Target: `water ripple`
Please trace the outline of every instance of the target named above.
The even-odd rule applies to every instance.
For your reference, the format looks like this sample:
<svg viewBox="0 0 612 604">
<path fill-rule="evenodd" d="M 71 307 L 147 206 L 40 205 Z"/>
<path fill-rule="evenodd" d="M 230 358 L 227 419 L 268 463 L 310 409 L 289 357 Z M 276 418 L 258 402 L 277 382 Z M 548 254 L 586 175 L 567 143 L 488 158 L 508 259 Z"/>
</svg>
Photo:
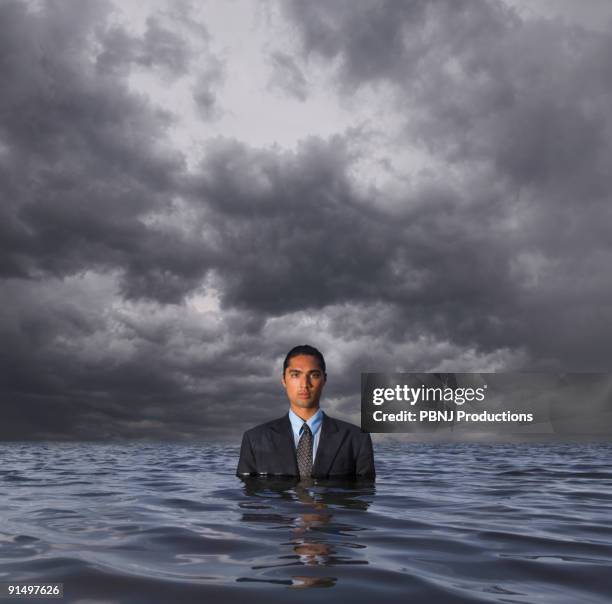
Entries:
<svg viewBox="0 0 612 604">
<path fill-rule="evenodd" d="M 0 444 L 0 581 L 63 581 L 66 602 L 195 602 L 209 599 L 235 603 L 253 597 L 272 602 L 286 602 L 287 589 L 317 589 L 353 603 L 378 601 L 501 602 L 552 604 L 609 602 L 608 569 L 612 563 L 612 471 L 611 445 L 404 445 L 396 443 L 376 446 L 377 482 L 258 479 L 240 480 L 233 476 L 238 448 L 224 445 L 95 445 L 79 443 Z"/>
</svg>

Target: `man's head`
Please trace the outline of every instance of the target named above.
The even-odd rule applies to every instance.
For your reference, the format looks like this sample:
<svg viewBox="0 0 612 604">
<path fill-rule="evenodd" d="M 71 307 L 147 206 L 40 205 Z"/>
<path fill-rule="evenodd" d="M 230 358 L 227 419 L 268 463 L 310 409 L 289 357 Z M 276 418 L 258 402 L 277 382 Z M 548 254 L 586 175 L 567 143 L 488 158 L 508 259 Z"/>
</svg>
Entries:
<svg viewBox="0 0 612 604">
<path fill-rule="evenodd" d="M 319 406 L 319 401 L 326 379 L 326 369 L 324 357 L 316 348 L 306 345 L 301 345 L 291 349 L 284 360 L 282 383 L 285 388 L 292 408 L 295 413 L 304 419 L 311 417 L 317 410 Z"/>
</svg>

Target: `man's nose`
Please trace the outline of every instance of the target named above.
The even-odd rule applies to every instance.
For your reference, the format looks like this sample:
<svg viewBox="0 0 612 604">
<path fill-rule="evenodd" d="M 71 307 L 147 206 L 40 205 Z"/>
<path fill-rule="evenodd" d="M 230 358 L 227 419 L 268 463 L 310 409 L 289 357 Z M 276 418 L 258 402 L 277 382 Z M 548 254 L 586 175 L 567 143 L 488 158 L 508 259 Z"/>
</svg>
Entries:
<svg viewBox="0 0 612 604">
<path fill-rule="evenodd" d="M 308 387 L 311 385 L 311 381 L 310 376 L 303 376 L 300 386 L 303 387 Z"/>
</svg>

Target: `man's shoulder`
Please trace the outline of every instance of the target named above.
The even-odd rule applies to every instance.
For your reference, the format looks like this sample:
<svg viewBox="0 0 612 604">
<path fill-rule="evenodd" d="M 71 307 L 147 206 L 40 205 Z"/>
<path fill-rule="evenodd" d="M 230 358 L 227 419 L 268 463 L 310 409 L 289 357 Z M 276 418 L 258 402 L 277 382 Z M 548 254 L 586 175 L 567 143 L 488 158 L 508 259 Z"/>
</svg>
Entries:
<svg viewBox="0 0 612 604">
<path fill-rule="evenodd" d="M 283 427 L 289 422 L 288 415 L 286 414 L 280 417 L 263 423 L 246 430 L 245 434 L 252 436 L 265 432 L 271 429 L 276 430 Z"/>
</svg>

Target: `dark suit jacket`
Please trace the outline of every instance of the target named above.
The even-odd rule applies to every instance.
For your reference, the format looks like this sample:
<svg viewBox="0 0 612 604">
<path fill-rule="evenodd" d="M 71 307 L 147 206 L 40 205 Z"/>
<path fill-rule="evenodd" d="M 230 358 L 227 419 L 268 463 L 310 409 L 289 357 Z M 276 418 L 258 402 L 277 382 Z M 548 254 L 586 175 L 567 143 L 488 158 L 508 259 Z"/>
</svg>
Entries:
<svg viewBox="0 0 612 604">
<path fill-rule="evenodd" d="M 375 470 L 372 443 L 370 434 L 362 431 L 359 427 L 343 421 L 332 418 L 323 413 L 321 432 L 311 476 L 318 478 L 327 478 L 337 476 L 362 476 L 375 477 Z M 244 433 L 237 471 L 237 476 L 258 475 L 299 476 L 294 438 L 288 413 L 280 418 L 252 428 Z"/>
</svg>

